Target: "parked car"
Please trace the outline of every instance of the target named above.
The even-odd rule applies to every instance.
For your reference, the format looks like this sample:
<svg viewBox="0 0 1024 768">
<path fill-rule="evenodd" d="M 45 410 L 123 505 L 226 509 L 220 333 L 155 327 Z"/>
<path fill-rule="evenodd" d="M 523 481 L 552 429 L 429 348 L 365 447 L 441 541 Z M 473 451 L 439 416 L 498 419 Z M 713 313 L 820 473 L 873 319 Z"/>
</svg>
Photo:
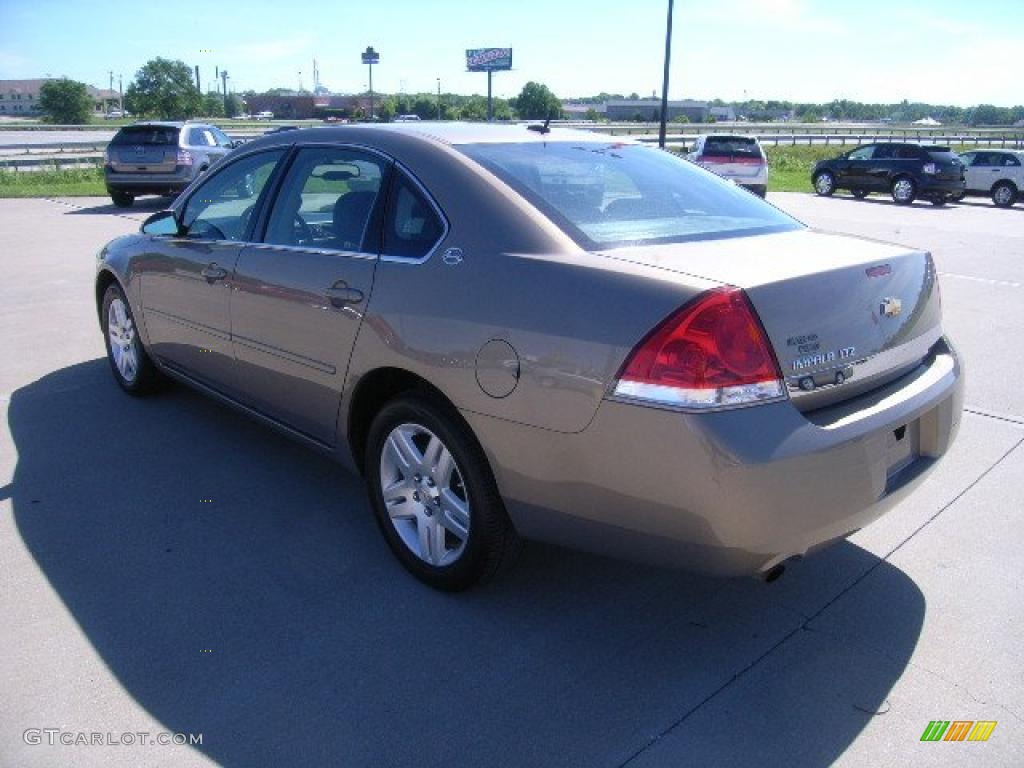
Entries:
<svg viewBox="0 0 1024 768">
<path fill-rule="evenodd" d="M 721 134 L 698 136 L 686 158 L 705 168 L 748 189 L 761 197 L 765 197 L 767 189 L 768 171 L 767 157 L 756 137 Z"/>
<path fill-rule="evenodd" d="M 274 113 L 271 111 L 260 111 L 253 116 L 255 120 L 270 120 L 274 119 Z"/>
<path fill-rule="evenodd" d="M 874 192 L 889 193 L 896 204 L 909 205 L 919 196 L 937 205 L 942 205 L 962 194 L 965 189 L 963 162 L 947 147 L 919 145 L 911 143 L 884 142 L 860 146 L 834 158 L 816 163 L 812 171 L 812 182 L 817 195 L 830 196 L 838 189 L 850 190 L 859 200 Z"/>
<path fill-rule="evenodd" d="M 233 141 L 217 127 L 206 123 L 186 122 L 145 122 L 123 127 L 113 137 L 105 152 L 104 176 L 106 188 L 114 204 L 120 207 L 130 207 L 137 196 L 146 194 L 167 195 L 176 194 L 184 189 L 198 176 L 204 173 L 241 142 Z"/>
<path fill-rule="evenodd" d="M 104 115 L 104 119 L 117 119 L 126 118 L 131 116 L 129 112 L 118 109 L 113 109 L 109 111 Z"/>
<path fill-rule="evenodd" d="M 531 125 L 424 124 L 322 127 L 258 137 L 195 182 L 167 210 L 150 216 L 138 234 L 113 240 L 100 253 L 94 291 L 113 377 L 126 393 L 144 395 L 166 377 L 187 383 L 332 456 L 365 476 L 373 512 L 392 551 L 411 573 L 434 587 L 457 590 L 493 576 L 511 561 L 522 537 L 721 574 L 777 575 L 787 560 L 860 529 L 908 494 L 946 452 L 959 426 L 963 393 L 960 362 L 943 332 L 936 268 L 928 252 L 810 230 L 758 198 L 681 158 L 624 138 Z"/>
<path fill-rule="evenodd" d="M 394 119 L 395 122 L 418 122 L 422 119 L 416 114 L 399 114 Z"/>
<path fill-rule="evenodd" d="M 1019 198 L 1020 192 L 1024 187 L 1024 150 L 986 149 L 966 152 L 959 156 L 965 168 L 966 182 L 965 195 L 989 195 L 996 206 L 1003 207 L 1011 207 Z"/>
</svg>

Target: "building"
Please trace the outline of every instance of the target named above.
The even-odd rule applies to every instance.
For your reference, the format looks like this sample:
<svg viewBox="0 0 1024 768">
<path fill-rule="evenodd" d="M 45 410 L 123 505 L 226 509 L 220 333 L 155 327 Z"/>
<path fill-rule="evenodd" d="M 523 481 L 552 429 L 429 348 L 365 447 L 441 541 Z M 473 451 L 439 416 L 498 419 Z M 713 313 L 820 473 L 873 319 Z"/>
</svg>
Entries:
<svg viewBox="0 0 1024 768">
<path fill-rule="evenodd" d="M 605 103 L 605 115 L 609 121 L 640 121 L 653 122 L 661 119 L 661 99 L 647 99 L 634 99 L 610 100 Z M 670 121 L 683 115 L 691 122 L 705 122 L 710 114 L 710 108 L 707 102 L 688 100 L 668 101 L 667 117 Z"/>
<path fill-rule="evenodd" d="M 40 113 L 39 102 L 41 86 L 53 77 L 21 80 L 0 80 L 0 116 L 29 117 L 37 117 Z M 97 114 L 104 114 L 111 109 L 117 108 L 120 102 L 120 97 L 117 91 L 106 89 L 100 89 L 87 85 L 87 91 L 93 100 L 93 111 Z"/>
<path fill-rule="evenodd" d="M 710 107 L 710 117 L 714 119 L 717 122 L 735 122 L 737 118 L 735 110 L 732 106 L 723 106 L 719 107 Z"/>
</svg>

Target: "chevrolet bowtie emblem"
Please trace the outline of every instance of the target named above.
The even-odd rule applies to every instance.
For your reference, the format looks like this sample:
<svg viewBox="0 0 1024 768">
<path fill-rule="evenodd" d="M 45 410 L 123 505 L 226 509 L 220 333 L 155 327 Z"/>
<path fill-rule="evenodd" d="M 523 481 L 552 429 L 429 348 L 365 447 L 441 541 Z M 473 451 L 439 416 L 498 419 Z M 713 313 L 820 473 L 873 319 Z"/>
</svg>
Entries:
<svg viewBox="0 0 1024 768">
<path fill-rule="evenodd" d="M 902 303 L 900 299 L 893 297 L 889 297 L 882 300 L 879 311 L 882 316 L 889 317 L 894 317 L 899 315 L 902 310 Z"/>
</svg>

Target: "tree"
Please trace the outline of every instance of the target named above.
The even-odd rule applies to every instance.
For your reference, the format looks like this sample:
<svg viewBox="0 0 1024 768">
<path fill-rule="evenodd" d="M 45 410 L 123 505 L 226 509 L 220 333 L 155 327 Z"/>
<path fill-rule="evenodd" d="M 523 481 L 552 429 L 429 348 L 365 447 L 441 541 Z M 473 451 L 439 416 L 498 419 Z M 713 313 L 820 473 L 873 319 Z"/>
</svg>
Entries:
<svg viewBox="0 0 1024 768">
<path fill-rule="evenodd" d="M 383 121 L 391 121 L 396 115 L 396 107 L 394 99 L 389 97 L 382 99 L 375 109 L 378 118 Z"/>
<path fill-rule="evenodd" d="M 520 94 L 515 100 L 515 108 L 521 119 L 537 119 L 560 118 L 562 114 L 561 102 L 545 85 L 530 81 L 523 88 Z"/>
<path fill-rule="evenodd" d="M 224 100 L 221 94 L 214 91 L 210 91 L 203 96 L 201 114 L 206 117 L 222 117 L 225 115 L 224 104 Z"/>
<path fill-rule="evenodd" d="M 93 99 L 89 96 L 86 85 L 83 83 L 63 78 L 58 80 L 49 80 L 41 86 L 39 106 L 42 112 L 44 122 L 56 124 L 86 124 L 93 109 Z"/>
<path fill-rule="evenodd" d="M 203 107 L 203 98 L 194 85 L 192 69 L 182 61 L 173 61 L 159 57 L 150 61 L 136 73 L 134 82 L 129 85 L 125 93 L 127 109 L 136 114 L 154 116 L 164 119 L 183 119 L 192 117 L 199 113 Z"/>
<path fill-rule="evenodd" d="M 245 109 L 245 104 L 243 100 L 238 94 L 230 93 L 227 100 L 226 107 L 226 117 L 234 117 L 243 114 Z"/>
</svg>

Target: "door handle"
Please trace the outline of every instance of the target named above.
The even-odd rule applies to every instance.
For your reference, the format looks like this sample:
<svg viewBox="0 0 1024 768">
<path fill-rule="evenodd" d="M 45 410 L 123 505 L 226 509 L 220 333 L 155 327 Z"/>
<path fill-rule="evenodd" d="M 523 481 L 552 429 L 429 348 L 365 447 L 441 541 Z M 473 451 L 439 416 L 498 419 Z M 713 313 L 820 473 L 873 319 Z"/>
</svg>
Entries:
<svg viewBox="0 0 1024 768">
<path fill-rule="evenodd" d="M 332 305 L 337 308 L 341 308 L 348 304 L 356 304 L 362 301 L 364 297 L 363 292 L 357 289 L 349 287 L 345 281 L 339 280 L 327 290 L 325 294 Z"/>
<path fill-rule="evenodd" d="M 228 276 L 228 271 L 220 267 L 214 262 L 208 265 L 201 271 L 201 275 L 210 283 L 223 279 Z"/>
</svg>

